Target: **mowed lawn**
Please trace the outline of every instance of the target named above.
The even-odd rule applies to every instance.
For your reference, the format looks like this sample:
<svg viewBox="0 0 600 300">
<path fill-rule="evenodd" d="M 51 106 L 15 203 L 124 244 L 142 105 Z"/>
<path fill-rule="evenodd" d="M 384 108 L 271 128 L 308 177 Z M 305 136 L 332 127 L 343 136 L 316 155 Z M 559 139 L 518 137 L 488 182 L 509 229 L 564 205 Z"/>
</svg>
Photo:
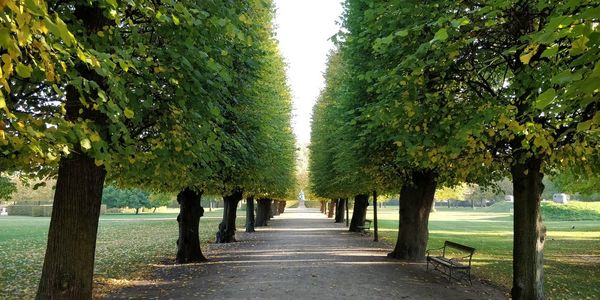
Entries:
<svg viewBox="0 0 600 300">
<path fill-rule="evenodd" d="M 512 284 L 512 256 L 513 226 L 512 215 L 509 211 L 501 212 L 478 208 L 474 210 L 469 208 L 438 208 L 438 210 L 430 215 L 429 228 L 430 232 L 428 248 L 440 248 L 446 239 L 471 246 L 477 249 L 473 259 L 474 273 L 477 278 L 489 281 L 504 288 L 508 292 Z M 545 245 L 545 286 L 548 299 L 600 299 L 600 219 L 589 221 L 544 221 L 547 228 L 547 237 Z M 398 207 L 388 207 L 378 210 L 380 235 L 384 241 L 394 244 L 397 238 L 398 216 Z M 372 219 L 372 205 L 367 218 Z"/>
<path fill-rule="evenodd" d="M 176 251 L 176 240 L 178 235 L 177 214 L 148 214 L 134 215 L 103 215 L 100 221 L 96 254 L 95 277 L 95 287 L 97 291 L 111 285 L 119 285 L 129 280 L 141 277 L 151 264 L 158 263 L 166 259 L 174 259 Z M 50 218 L 9 216 L 0 218 L 0 299 L 30 299 L 34 297 L 41 274 Z M 203 245 L 214 240 L 222 212 L 221 209 L 205 213 L 206 218 L 202 218 L 200 226 Z M 245 220 L 243 211 L 238 211 L 238 228 L 243 227 Z"/>
</svg>

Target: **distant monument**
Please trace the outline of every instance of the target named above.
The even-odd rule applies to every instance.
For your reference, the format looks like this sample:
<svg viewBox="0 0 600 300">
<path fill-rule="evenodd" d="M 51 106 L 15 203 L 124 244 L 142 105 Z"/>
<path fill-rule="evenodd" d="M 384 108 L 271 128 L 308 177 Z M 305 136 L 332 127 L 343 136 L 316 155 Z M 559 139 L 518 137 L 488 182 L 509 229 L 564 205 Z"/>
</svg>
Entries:
<svg viewBox="0 0 600 300">
<path fill-rule="evenodd" d="M 298 203 L 298 208 L 306 208 L 305 203 L 305 196 L 303 191 L 301 190 L 298 196 L 299 204 Z"/>
</svg>

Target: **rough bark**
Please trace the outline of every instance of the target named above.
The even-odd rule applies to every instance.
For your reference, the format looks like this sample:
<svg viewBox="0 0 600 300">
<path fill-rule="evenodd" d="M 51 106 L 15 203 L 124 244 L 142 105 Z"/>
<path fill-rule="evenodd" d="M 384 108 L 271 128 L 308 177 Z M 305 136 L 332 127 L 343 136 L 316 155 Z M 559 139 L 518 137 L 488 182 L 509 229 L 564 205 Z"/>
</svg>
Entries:
<svg viewBox="0 0 600 300">
<path fill-rule="evenodd" d="M 514 231 L 513 254 L 513 286 L 511 291 L 512 299 L 522 300 L 527 299 L 545 299 L 543 275 L 543 254 L 546 229 L 542 222 L 540 207 L 541 197 L 544 187 L 542 183 L 543 175 L 541 171 L 541 159 L 530 159 L 523 164 L 514 165 L 511 169 L 513 179 L 514 209 Z"/>
<path fill-rule="evenodd" d="M 247 201 L 246 210 L 246 232 L 255 232 L 255 219 L 254 202 L 254 198 L 253 196 L 249 196 L 246 200 Z"/>
<path fill-rule="evenodd" d="M 204 210 L 201 204 L 201 196 L 202 194 L 191 189 L 187 188 L 177 194 L 177 201 L 180 207 L 180 212 L 177 218 L 177 221 L 179 225 L 179 237 L 177 241 L 177 246 L 176 263 L 181 264 L 203 262 L 207 260 L 201 251 L 199 233 L 199 228 L 200 218 L 204 215 Z"/>
<path fill-rule="evenodd" d="M 359 194 L 354 197 L 354 205 L 352 217 L 349 228 L 349 231 L 354 232 L 358 232 L 363 231 L 357 227 L 361 226 L 365 226 L 364 225 L 366 218 L 368 203 L 368 195 L 364 194 Z"/>
<path fill-rule="evenodd" d="M 94 159 L 76 144 L 70 155 L 60 159 L 51 220 L 49 228 L 46 252 L 36 299 L 92 299 L 92 283 L 98 221 L 100 213 L 102 192 L 106 173 L 104 166 L 97 166 Z M 66 86 L 65 119 L 76 122 L 79 118 L 91 121 L 98 125 L 100 135 L 107 139 L 106 124 L 106 116 L 92 107 L 95 95 L 81 95 L 75 86 Z M 101 8 L 79 5 L 75 5 L 75 16 L 84 21 L 85 34 L 94 34 L 110 21 L 103 14 Z M 102 88 L 106 88 L 106 80 L 80 63 L 75 67 L 82 77 L 95 82 Z M 88 98 L 88 104 L 84 105 L 79 99 L 80 95 Z"/>
<path fill-rule="evenodd" d="M 400 216 L 398 236 L 394 251 L 388 254 L 389 257 L 414 261 L 423 260 L 425 256 L 428 238 L 428 220 L 434 197 L 436 186 L 436 174 L 431 171 L 421 171 L 412 171 L 412 184 L 408 183 L 402 187 L 400 195 Z"/>
<path fill-rule="evenodd" d="M 219 225 L 219 230 L 216 235 L 216 243 L 225 243 L 236 242 L 235 236 L 236 226 L 236 216 L 238 203 L 242 199 L 243 193 L 241 189 L 235 189 L 230 194 L 223 197 L 224 202 L 223 217 L 222 221 Z"/>
<path fill-rule="evenodd" d="M 255 226 L 256 227 L 268 226 L 268 219 L 270 207 L 271 199 L 262 198 L 257 200 L 257 210 Z"/>
<path fill-rule="evenodd" d="M 36 299 L 92 299 L 92 283 L 98 222 L 100 211 L 102 192 L 106 172 L 104 168 L 96 166 L 94 160 L 85 154 L 73 153 L 70 157 L 61 159 L 58 173 L 51 220 L 48 235 L 47 247 L 42 270 L 42 274 L 37 293 Z"/>
<path fill-rule="evenodd" d="M 324 214 L 328 213 L 327 212 L 327 210 L 326 201 L 322 200 L 320 202 L 320 212 Z"/>
<path fill-rule="evenodd" d="M 328 218 L 333 218 L 334 214 L 334 211 L 337 204 L 337 200 L 332 199 L 328 204 L 328 208 L 327 215 Z"/>
<path fill-rule="evenodd" d="M 347 198 L 342 198 L 338 200 L 336 204 L 335 223 L 343 223 L 345 219 L 344 212 L 345 214 L 345 207 L 347 200 Z"/>
<path fill-rule="evenodd" d="M 285 212 L 286 202 L 287 201 L 280 201 L 279 203 L 278 210 L 279 214 L 281 214 Z"/>
</svg>

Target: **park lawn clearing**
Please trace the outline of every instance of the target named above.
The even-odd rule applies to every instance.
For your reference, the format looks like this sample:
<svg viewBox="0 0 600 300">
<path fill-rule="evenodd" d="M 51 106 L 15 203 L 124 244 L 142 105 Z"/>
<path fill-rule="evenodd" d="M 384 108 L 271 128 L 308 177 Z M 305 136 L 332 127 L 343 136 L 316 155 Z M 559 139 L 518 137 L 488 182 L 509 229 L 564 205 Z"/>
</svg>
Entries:
<svg viewBox="0 0 600 300">
<path fill-rule="evenodd" d="M 149 214 L 123 215 L 118 214 L 104 215 L 100 218 L 96 251 L 95 272 L 95 295 L 100 295 L 128 284 L 131 280 L 143 278 L 151 265 L 174 259 L 176 251 L 176 240 L 178 236 L 178 227 L 176 221 L 176 214 Z M 9 216 L 0 218 L 0 293 L 3 299 L 29 299 L 34 298 L 41 273 L 50 218 Z M 200 229 L 203 246 L 214 241 L 222 210 L 204 213 L 209 218 L 201 219 Z M 245 221 L 244 217 L 237 217 L 237 227 L 242 227 Z M 243 215 L 241 211 L 237 215 Z"/>
<path fill-rule="evenodd" d="M 438 210 L 430 215 L 428 248 L 437 248 L 442 246 L 446 239 L 478 249 L 473 257 L 473 272 L 476 277 L 500 286 L 509 291 L 512 284 L 512 246 L 513 228 L 512 215 L 508 212 L 491 211 L 486 209 L 456 208 L 438 208 Z M 600 276 L 600 220 L 577 221 L 543 221 L 547 228 L 547 236 L 545 244 L 545 284 L 546 294 L 549 299 L 598 299 L 600 291 L 597 281 Z M 396 242 L 398 223 L 398 206 L 378 209 L 380 235 L 383 240 L 392 244 Z M 368 219 L 372 219 L 372 207 L 370 207 Z M 583 209 L 589 210 L 589 205 Z"/>
</svg>

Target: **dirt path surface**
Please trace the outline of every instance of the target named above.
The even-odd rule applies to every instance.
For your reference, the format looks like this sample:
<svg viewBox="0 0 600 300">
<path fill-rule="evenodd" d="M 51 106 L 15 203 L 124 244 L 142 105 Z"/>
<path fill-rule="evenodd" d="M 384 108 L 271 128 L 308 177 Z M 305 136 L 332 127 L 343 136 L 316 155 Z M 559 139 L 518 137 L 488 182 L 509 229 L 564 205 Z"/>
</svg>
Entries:
<svg viewBox="0 0 600 300">
<path fill-rule="evenodd" d="M 258 229 L 256 233 L 249 234 L 240 232 L 236 235 L 241 242 L 229 244 L 211 244 L 208 252 L 209 262 L 204 264 L 185 265 L 160 265 L 147 281 L 139 282 L 108 297 L 108 299 L 312 299 L 507 299 L 502 292 L 474 280 L 473 286 L 465 286 L 455 282 L 451 283 L 435 273 L 426 272 L 424 263 L 408 263 L 389 259 L 385 257 L 389 249 L 382 249 L 383 244 L 371 242 L 371 238 L 348 232 L 342 224 L 336 224 L 314 209 L 287 209 L 285 213 L 270 221 L 269 226 Z"/>
</svg>

